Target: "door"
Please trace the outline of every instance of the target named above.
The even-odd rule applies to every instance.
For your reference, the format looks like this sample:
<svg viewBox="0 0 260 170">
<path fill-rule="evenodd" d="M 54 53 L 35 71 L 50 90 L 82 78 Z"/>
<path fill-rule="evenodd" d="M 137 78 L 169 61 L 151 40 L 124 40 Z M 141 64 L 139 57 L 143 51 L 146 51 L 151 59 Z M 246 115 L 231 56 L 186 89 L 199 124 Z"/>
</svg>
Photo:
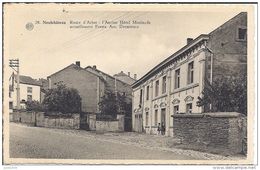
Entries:
<svg viewBox="0 0 260 170">
<path fill-rule="evenodd" d="M 136 114 L 135 117 L 135 131 L 138 132 L 142 132 L 142 128 L 143 130 L 142 125 L 143 127 L 142 122 L 143 122 L 142 119 L 142 114 Z"/>
<path fill-rule="evenodd" d="M 164 108 L 165 109 L 161 109 L 161 134 L 164 135 L 165 134 L 166 120 L 166 109 Z"/>
</svg>

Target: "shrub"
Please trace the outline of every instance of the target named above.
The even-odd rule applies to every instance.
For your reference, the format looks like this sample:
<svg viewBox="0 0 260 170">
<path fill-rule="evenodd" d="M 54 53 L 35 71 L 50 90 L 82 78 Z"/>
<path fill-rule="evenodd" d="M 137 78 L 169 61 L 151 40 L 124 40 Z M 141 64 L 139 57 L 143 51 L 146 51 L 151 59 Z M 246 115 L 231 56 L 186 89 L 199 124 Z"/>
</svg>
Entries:
<svg viewBox="0 0 260 170">
<path fill-rule="evenodd" d="M 55 88 L 47 90 L 43 103 L 47 111 L 52 112 L 70 113 L 74 113 L 82 111 L 81 110 L 81 98 L 77 90 L 73 88 L 68 88 L 64 85 L 60 84 L 62 85 L 58 85 L 57 88 Z"/>
</svg>

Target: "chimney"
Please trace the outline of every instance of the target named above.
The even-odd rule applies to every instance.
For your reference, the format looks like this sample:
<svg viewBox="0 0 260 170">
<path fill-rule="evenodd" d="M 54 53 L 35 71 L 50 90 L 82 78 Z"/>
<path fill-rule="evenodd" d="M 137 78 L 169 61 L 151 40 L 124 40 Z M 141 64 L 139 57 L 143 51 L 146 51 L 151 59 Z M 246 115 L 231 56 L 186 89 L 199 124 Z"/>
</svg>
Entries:
<svg viewBox="0 0 260 170">
<path fill-rule="evenodd" d="M 130 77 L 130 72 L 128 72 L 128 76 Z"/>
<path fill-rule="evenodd" d="M 134 79 L 137 80 L 137 74 L 134 74 Z"/>
<path fill-rule="evenodd" d="M 93 65 L 93 68 L 96 69 L 97 68 L 96 65 Z"/>
<path fill-rule="evenodd" d="M 76 61 L 76 65 L 80 67 L 80 61 Z"/>
<path fill-rule="evenodd" d="M 191 43 L 193 40 L 193 38 L 187 38 L 187 45 Z"/>
</svg>

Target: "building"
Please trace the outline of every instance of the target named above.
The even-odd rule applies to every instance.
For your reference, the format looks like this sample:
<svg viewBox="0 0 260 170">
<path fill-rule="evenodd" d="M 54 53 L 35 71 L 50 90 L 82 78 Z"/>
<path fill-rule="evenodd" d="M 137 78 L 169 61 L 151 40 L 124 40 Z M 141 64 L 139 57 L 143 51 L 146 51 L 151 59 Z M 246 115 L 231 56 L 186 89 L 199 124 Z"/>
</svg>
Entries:
<svg viewBox="0 0 260 170">
<path fill-rule="evenodd" d="M 130 72 L 127 73 L 129 74 L 125 74 L 122 70 L 120 73 L 114 75 L 115 78 L 122 81 L 123 82 L 128 83 L 126 84 L 132 85 L 136 80 L 136 74 L 134 74 L 134 78 L 131 77 Z"/>
<path fill-rule="evenodd" d="M 31 100 L 40 101 L 40 90 L 41 84 L 40 84 L 34 79 L 29 76 L 20 75 L 19 77 L 20 79 L 20 107 L 21 109 L 25 109 L 25 105 L 27 101 L 33 101 Z M 17 109 L 17 75 L 13 74 L 12 75 L 9 79 L 9 109 L 11 113 L 13 109 Z"/>
<path fill-rule="evenodd" d="M 116 91 L 122 94 L 127 96 L 129 98 L 129 102 L 131 102 L 132 89 L 131 86 L 119 80 L 117 80 L 113 77 L 99 70 L 98 70 L 96 66 L 83 68 L 80 67 L 80 62 L 76 62 L 76 64 L 72 64 L 57 72 L 49 76 L 48 75 L 49 88 L 53 88 L 57 87 L 57 85 L 61 83 L 69 87 L 77 89 L 82 100 L 81 109 L 83 112 L 90 113 L 100 113 L 99 107 L 99 103 L 107 90 L 114 92 Z"/>
<path fill-rule="evenodd" d="M 133 91 L 133 105 L 132 122 L 133 130 L 137 132 L 145 132 L 151 134 L 157 134 L 158 123 L 165 124 L 165 135 L 172 136 L 173 132 L 172 128 L 173 124 L 173 120 L 172 115 L 181 113 L 185 114 L 200 113 L 204 112 L 204 108 L 196 106 L 197 98 L 202 95 L 202 91 L 206 80 L 210 82 L 216 81 L 219 76 L 238 75 L 242 72 L 246 72 L 247 66 L 247 13 L 242 12 L 219 27 L 208 34 L 203 34 L 194 39 L 188 38 L 185 46 L 167 58 L 152 69 L 132 85 Z"/>
</svg>

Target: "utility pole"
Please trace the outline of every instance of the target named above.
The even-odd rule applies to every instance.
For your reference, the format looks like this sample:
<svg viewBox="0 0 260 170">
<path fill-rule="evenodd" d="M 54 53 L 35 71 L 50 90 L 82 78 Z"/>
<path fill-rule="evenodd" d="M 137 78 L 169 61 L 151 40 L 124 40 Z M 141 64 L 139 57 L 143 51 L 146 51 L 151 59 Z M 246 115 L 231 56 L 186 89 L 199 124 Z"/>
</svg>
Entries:
<svg viewBox="0 0 260 170">
<path fill-rule="evenodd" d="M 20 83 L 19 68 L 19 59 L 10 59 L 9 61 L 9 65 L 17 74 L 17 86 L 16 88 L 17 92 L 17 96 L 16 94 L 17 98 L 17 108 L 19 111 L 20 107 Z"/>
<path fill-rule="evenodd" d="M 116 102 L 116 106 L 117 112 L 119 108 L 118 103 L 117 89 L 117 80 L 115 76 L 115 96 Z"/>
</svg>

